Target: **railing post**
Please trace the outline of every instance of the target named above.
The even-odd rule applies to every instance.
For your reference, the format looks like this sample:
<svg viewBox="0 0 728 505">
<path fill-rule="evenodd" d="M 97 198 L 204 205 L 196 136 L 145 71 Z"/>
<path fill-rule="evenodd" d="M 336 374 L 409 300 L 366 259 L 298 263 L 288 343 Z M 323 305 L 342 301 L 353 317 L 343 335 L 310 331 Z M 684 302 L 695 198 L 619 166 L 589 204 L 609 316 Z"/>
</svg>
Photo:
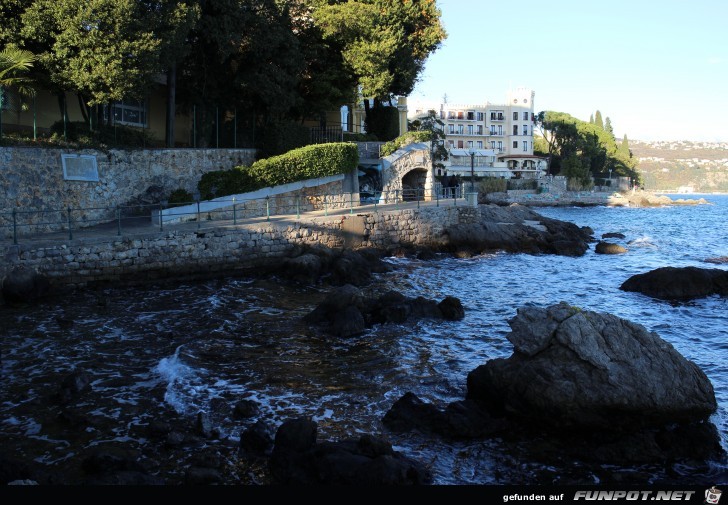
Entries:
<svg viewBox="0 0 728 505">
<path fill-rule="evenodd" d="M 72 222 L 71 213 L 72 209 L 69 205 L 67 208 L 67 219 L 69 231 L 69 240 L 73 240 L 72 229 Z"/>
<path fill-rule="evenodd" d="M 14 208 L 12 212 L 13 220 L 13 244 L 17 246 L 17 210 Z"/>
<path fill-rule="evenodd" d="M 397 189 L 395 189 L 395 207 L 398 211 L 399 207 L 398 205 L 399 201 L 399 190 Z"/>
<path fill-rule="evenodd" d="M 417 205 L 418 210 L 420 207 L 420 190 L 418 187 L 416 191 Z"/>
<path fill-rule="evenodd" d="M 296 218 L 299 219 L 300 219 L 300 194 L 297 194 L 296 197 Z"/>
<path fill-rule="evenodd" d="M 163 215 L 164 203 L 162 202 L 160 202 L 159 207 L 159 230 L 162 231 L 163 231 Z"/>
<path fill-rule="evenodd" d="M 119 205 L 116 206 L 117 227 L 117 235 L 121 237 L 121 213 Z M 161 219 L 161 214 L 160 217 Z"/>
<path fill-rule="evenodd" d="M 436 207 L 439 207 L 439 192 L 436 187 L 435 189 L 436 201 Z"/>
<path fill-rule="evenodd" d="M 197 214 L 197 228 L 199 229 L 201 226 L 201 220 L 200 207 L 200 203 L 199 199 L 196 200 Z"/>
<path fill-rule="evenodd" d="M 236 213 L 236 199 L 237 198 L 233 197 L 233 222 L 235 226 L 237 224 Z"/>
<path fill-rule="evenodd" d="M 350 195 L 350 215 L 354 214 L 353 213 L 353 192 L 351 192 Z"/>
<path fill-rule="evenodd" d="M 266 203 L 266 221 L 270 221 L 270 203 L 269 205 L 270 200 L 270 196 L 269 195 L 265 197 Z"/>
<path fill-rule="evenodd" d="M 327 197 L 327 196 L 326 192 L 323 196 L 323 202 L 324 206 L 325 216 L 328 216 Z"/>
</svg>

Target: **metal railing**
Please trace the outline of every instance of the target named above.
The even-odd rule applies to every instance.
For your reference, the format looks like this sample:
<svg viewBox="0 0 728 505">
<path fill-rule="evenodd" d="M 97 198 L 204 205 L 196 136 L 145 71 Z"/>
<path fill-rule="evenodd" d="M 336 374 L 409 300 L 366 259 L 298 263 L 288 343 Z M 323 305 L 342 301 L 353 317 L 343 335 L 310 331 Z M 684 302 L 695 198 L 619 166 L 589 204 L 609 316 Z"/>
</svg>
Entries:
<svg viewBox="0 0 728 505">
<path fill-rule="evenodd" d="M 416 203 L 417 209 L 425 202 L 434 206 L 463 205 L 457 201 L 464 198 L 464 187 L 444 188 L 438 182 L 431 191 L 420 188 L 407 188 L 375 193 L 367 197 L 352 193 L 305 195 L 301 194 L 250 199 L 215 200 L 230 205 L 210 210 L 204 210 L 201 201 L 181 202 L 171 205 L 165 202 L 124 206 L 92 207 L 68 207 L 61 209 L 31 209 L 15 208 L 0 212 L 0 243 L 10 239 L 15 246 L 22 240 L 73 240 L 87 235 L 119 237 L 124 234 L 162 232 L 180 225 L 192 226 L 198 229 L 205 227 L 242 224 L 246 222 L 269 221 L 273 218 L 284 217 L 299 220 L 305 215 L 353 214 L 355 209 L 378 211 L 383 208 L 393 207 L 396 211 L 403 205 Z M 185 206 L 192 206 L 192 210 L 181 210 Z"/>
</svg>

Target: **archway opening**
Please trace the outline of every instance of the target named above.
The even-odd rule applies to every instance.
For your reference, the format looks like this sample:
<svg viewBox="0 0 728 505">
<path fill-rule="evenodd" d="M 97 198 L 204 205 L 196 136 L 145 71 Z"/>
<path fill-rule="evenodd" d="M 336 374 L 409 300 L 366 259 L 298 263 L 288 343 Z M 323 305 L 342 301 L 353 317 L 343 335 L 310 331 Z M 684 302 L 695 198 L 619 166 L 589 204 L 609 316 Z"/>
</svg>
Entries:
<svg viewBox="0 0 728 505">
<path fill-rule="evenodd" d="M 403 200 L 407 201 L 424 200 L 424 192 L 427 174 L 427 170 L 423 168 L 416 168 L 406 173 L 402 178 L 402 196 Z"/>
</svg>

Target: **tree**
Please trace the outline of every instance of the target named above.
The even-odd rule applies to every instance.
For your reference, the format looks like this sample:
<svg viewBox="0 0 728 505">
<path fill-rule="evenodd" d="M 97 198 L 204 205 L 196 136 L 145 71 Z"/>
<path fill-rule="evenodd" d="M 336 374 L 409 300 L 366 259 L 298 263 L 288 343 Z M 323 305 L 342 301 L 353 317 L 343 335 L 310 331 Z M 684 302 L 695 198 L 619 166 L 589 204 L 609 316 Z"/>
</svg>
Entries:
<svg viewBox="0 0 728 505">
<path fill-rule="evenodd" d="M 345 2 L 341 0 L 315 0 L 314 18 L 316 25 L 320 27 L 324 39 L 340 49 L 346 68 L 355 77 L 361 95 L 366 98 L 373 98 L 375 108 L 382 101 L 389 100 L 392 95 L 407 95 L 411 93 L 429 55 L 439 47 L 446 34 L 440 22 L 440 12 L 434 0 L 353 0 Z M 370 103 L 365 99 L 365 108 L 368 114 Z"/>
<path fill-rule="evenodd" d="M 436 169 L 441 169 L 446 166 L 441 162 L 448 159 L 448 152 L 445 146 L 445 139 L 444 122 L 440 120 L 435 110 L 429 110 L 426 116 L 418 120 L 414 120 L 411 124 L 410 130 L 417 131 L 426 131 L 430 133 L 430 150 L 433 173 L 434 175 Z"/>
<path fill-rule="evenodd" d="M 37 58 L 34 54 L 29 51 L 18 48 L 14 46 L 9 46 L 0 51 L 0 89 L 12 87 L 16 88 L 21 94 L 28 95 L 32 95 L 34 92 L 31 86 L 31 79 L 25 75 L 33 66 Z"/>
<path fill-rule="evenodd" d="M 594 124 L 598 127 L 604 130 L 604 126 L 601 111 L 597 110 L 594 117 Z"/>
<path fill-rule="evenodd" d="M 141 1 L 133 0 L 36 0 L 23 14 L 22 36 L 30 43 L 42 46 L 44 50 L 39 56 L 39 60 L 53 83 L 63 89 L 80 93 L 87 105 L 103 104 L 128 98 L 142 99 L 146 90 L 159 70 L 159 58 L 161 42 L 155 35 L 149 19 L 143 16 Z"/>
<path fill-rule="evenodd" d="M 606 117 L 605 122 L 604 129 L 614 140 L 614 134 L 612 125 L 611 121 L 609 117 Z"/>
<path fill-rule="evenodd" d="M 594 116 L 593 112 L 590 116 L 589 123 L 590 124 L 594 124 Z"/>
</svg>

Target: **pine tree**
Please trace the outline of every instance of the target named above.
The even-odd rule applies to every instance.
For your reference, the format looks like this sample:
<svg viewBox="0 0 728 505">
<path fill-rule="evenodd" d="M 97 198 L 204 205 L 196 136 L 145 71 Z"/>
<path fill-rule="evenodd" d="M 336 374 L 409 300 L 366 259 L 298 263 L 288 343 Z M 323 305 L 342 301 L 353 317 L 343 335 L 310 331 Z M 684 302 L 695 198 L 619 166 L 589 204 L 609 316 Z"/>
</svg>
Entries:
<svg viewBox="0 0 728 505">
<path fill-rule="evenodd" d="M 604 129 L 604 125 L 601 112 L 598 109 L 595 114 L 594 124 L 600 128 Z"/>
<path fill-rule="evenodd" d="M 590 115 L 589 124 L 594 124 L 594 114 L 592 114 Z"/>
<path fill-rule="evenodd" d="M 604 127 L 605 131 L 608 133 L 614 138 L 614 134 L 613 129 L 610 118 L 606 116 Z"/>
<path fill-rule="evenodd" d="M 629 150 L 629 145 L 628 141 L 627 134 L 624 134 L 622 142 L 620 147 L 623 151 L 628 152 Z"/>
</svg>

